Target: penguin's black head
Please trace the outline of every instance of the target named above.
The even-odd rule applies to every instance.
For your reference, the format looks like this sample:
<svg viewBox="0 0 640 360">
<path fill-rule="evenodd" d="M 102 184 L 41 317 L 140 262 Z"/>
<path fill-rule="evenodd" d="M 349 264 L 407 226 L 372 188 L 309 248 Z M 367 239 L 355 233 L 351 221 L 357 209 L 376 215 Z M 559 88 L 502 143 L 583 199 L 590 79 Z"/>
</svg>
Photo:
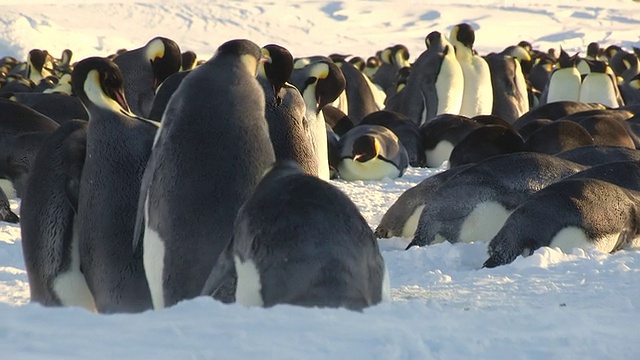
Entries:
<svg viewBox="0 0 640 360">
<path fill-rule="evenodd" d="M 357 161 L 363 163 L 375 158 L 379 155 L 380 147 L 379 142 L 375 139 L 377 138 L 370 136 L 366 135 L 360 137 L 354 141 L 352 148 L 352 157 L 353 161 Z"/>
<path fill-rule="evenodd" d="M 408 61 L 408 60 L 410 56 L 409 51 L 407 47 L 401 44 L 397 44 L 391 48 L 392 60 L 392 62 L 396 65 L 400 66 L 404 66 L 405 62 Z"/>
<path fill-rule="evenodd" d="M 374 56 L 370 57 L 369 57 L 366 62 L 366 67 L 373 68 L 378 68 L 381 64 L 381 62 L 379 58 Z"/>
<path fill-rule="evenodd" d="M 260 47 L 250 40 L 244 39 L 235 39 L 226 42 L 219 46 L 214 57 L 224 57 L 228 56 L 235 57 L 240 57 L 241 61 L 243 62 L 250 73 L 255 76 L 259 62 L 262 57 L 262 52 Z"/>
<path fill-rule="evenodd" d="M 365 64 L 364 59 L 358 56 L 354 56 L 356 57 L 351 58 L 348 62 L 356 67 L 358 70 L 363 71 L 365 67 Z"/>
<path fill-rule="evenodd" d="M 293 57 L 287 49 L 281 46 L 274 44 L 270 44 L 262 47 L 262 57 L 267 60 L 260 65 L 263 66 L 265 75 L 269 82 L 272 86 L 275 94 L 277 95 L 280 90 L 289 79 L 294 67 Z"/>
<path fill-rule="evenodd" d="M 529 53 L 531 54 L 532 50 L 532 45 L 530 42 L 526 41 L 522 40 L 524 41 L 520 41 L 517 45 L 523 48 Z"/>
<path fill-rule="evenodd" d="M 326 62 L 319 62 L 321 71 L 317 77 L 318 80 L 316 88 L 316 97 L 318 104 L 318 111 L 328 104 L 336 100 L 345 88 L 346 86 L 346 80 L 340 68 L 334 63 L 324 61 Z M 323 64 L 327 67 L 322 66 Z"/>
<path fill-rule="evenodd" d="M 108 59 L 99 57 L 90 57 L 80 61 L 76 64 L 72 73 L 72 87 L 73 91 L 87 108 L 95 106 L 113 110 L 118 112 L 125 111 L 130 111 L 124 95 L 124 79 L 118 66 L 112 61 Z"/>
<path fill-rule="evenodd" d="M 592 42 L 588 45 L 587 50 L 587 56 L 590 56 L 594 58 L 594 60 L 598 56 L 600 51 L 600 47 L 598 43 L 596 42 Z"/>
<path fill-rule="evenodd" d="M 588 65 L 591 72 L 594 73 L 603 73 L 603 74 L 607 72 L 607 66 L 606 62 L 602 61 L 594 60 L 583 60 L 586 61 Z"/>
<path fill-rule="evenodd" d="M 345 62 L 346 58 L 352 55 L 348 54 L 341 54 L 333 53 L 335 54 L 330 54 L 328 57 L 335 63 L 340 63 Z"/>
<path fill-rule="evenodd" d="M 616 45 L 611 45 L 607 47 L 604 52 L 606 57 L 610 59 L 615 55 L 615 54 L 623 50 L 622 49 L 620 46 Z"/>
<path fill-rule="evenodd" d="M 197 56 L 195 52 L 188 50 L 190 51 L 186 51 L 181 54 L 181 70 L 184 71 L 193 69 L 196 65 Z"/>
<path fill-rule="evenodd" d="M 455 26 L 452 31 L 452 38 L 458 41 L 463 44 L 466 48 L 472 49 L 475 41 L 475 32 L 471 25 L 467 23 L 462 23 Z"/>
<path fill-rule="evenodd" d="M 48 53 L 47 51 L 38 49 L 34 49 L 29 52 L 28 56 L 28 60 L 35 69 L 41 72 L 47 59 Z"/>
<path fill-rule="evenodd" d="M 148 42 L 145 48 L 147 55 L 150 60 L 154 76 L 153 87 L 154 91 L 166 78 L 180 70 L 182 61 L 182 55 L 179 47 L 177 43 L 170 39 L 162 37 L 156 37 Z"/>
<path fill-rule="evenodd" d="M 575 66 L 578 59 L 578 53 L 572 56 L 569 56 L 568 53 L 561 49 L 561 51 L 557 64 L 558 64 L 560 68 L 566 68 L 573 67 Z"/>
<path fill-rule="evenodd" d="M 425 44 L 427 48 L 427 49 L 433 44 L 438 44 L 441 42 L 441 38 L 442 34 L 438 31 L 434 31 L 430 33 L 425 37 Z"/>
</svg>

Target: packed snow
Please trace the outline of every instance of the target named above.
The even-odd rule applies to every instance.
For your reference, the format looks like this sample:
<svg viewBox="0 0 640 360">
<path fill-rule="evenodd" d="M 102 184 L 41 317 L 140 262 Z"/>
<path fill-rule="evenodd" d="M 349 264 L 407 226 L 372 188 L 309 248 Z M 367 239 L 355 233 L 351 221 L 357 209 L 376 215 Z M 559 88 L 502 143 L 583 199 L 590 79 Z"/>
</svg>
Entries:
<svg viewBox="0 0 640 360">
<path fill-rule="evenodd" d="M 403 251 L 410 239 L 394 238 L 378 242 L 391 276 L 392 301 L 358 312 L 341 309 L 313 309 L 282 305 L 267 309 L 222 304 L 206 297 L 182 302 L 172 308 L 133 315 L 97 315 L 78 308 L 46 308 L 29 302 L 29 291 L 18 225 L 2 223 L 0 227 L 0 358 L 5 359 L 177 359 L 243 358 L 314 359 L 338 358 L 371 359 L 547 359 L 572 359 L 637 358 L 640 350 L 637 333 L 640 316 L 640 251 L 622 251 L 612 254 L 577 249 L 568 255 L 554 248 L 541 248 L 534 255 L 494 269 L 481 268 L 487 257 L 485 244 L 440 244 Z M 74 50 L 74 61 L 90 55 L 108 55 L 121 48 L 136 48 L 158 34 L 176 40 L 183 50 L 194 50 L 202 60 L 210 57 L 220 43 L 232 38 L 248 38 L 261 45 L 275 42 L 288 48 L 296 56 L 336 53 L 346 53 L 366 57 L 392 44 L 405 43 L 414 60 L 424 48 L 424 36 L 435 29 L 447 34 L 454 24 L 468 22 L 476 28 L 476 49 L 481 53 L 497 51 L 526 39 L 538 49 L 562 48 L 570 52 L 584 51 L 588 43 L 596 40 L 602 45 L 640 46 L 640 4 L 629 0 L 589 1 L 548 0 L 528 1 L 479 0 L 462 2 L 434 1 L 351 1 L 301 0 L 293 2 L 254 1 L 98 0 L 0 0 L 0 54 L 24 59 L 31 48 L 43 48 L 56 55 L 66 48 Z M 395 180 L 346 182 L 338 179 L 331 182 L 350 196 L 373 229 L 400 193 L 445 167 L 429 169 L 409 169 L 403 177 Z M 12 207 L 19 212 L 19 201 L 12 199 Z"/>
</svg>

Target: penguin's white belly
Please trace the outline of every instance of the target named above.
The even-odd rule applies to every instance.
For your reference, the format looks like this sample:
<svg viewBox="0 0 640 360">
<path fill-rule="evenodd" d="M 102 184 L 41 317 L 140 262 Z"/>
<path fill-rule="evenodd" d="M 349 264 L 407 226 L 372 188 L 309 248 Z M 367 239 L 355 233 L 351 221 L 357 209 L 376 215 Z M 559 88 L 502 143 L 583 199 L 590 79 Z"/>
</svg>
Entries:
<svg viewBox="0 0 640 360">
<path fill-rule="evenodd" d="M 164 282 L 163 278 L 165 250 L 164 242 L 156 231 L 152 229 L 148 226 L 148 194 L 145 200 L 145 230 L 143 244 L 143 262 L 146 276 L 149 287 L 154 309 L 161 309 L 165 307 L 164 294 Z"/>
<path fill-rule="evenodd" d="M 429 150 L 429 149 L 425 150 L 426 161 L 428 167 L 432 168 L 441 166 L 444 161 L 448 161 L 453 150 L 454 145 L 447 141 L 440 141 L 433 149 Z"/>
<path fill-rule="evenodd" d="M 384 91 L 381 87 L 373 83 L 367 76 L 363 76 L 367 84 L 370 89 L 375 102 L 378 108 L 378 110 L 386 108 L 385 107 L 386 94 Z"/>
<path fill-rule="evenodd" d="M 551 76 L 552 76 L 548 86 L 549 88 L 547 94 L 547 103 L 562 101 L 580 101 L 581 76 L 575 66 L 570 68 L 565 68 L 554 71 Z"/>
<path fill-rule="evenodd" d="M 589 103 L 593 102 L 602 104 L 609 107 L 618 107 L 617 97 L 611 79 L 608 75 L 599 73 L 591 73 L 587 75 L 582 83 L 580 93 L 580 102 Z"/>
<path fill-rule="evenodd" d="M 620 234 L 609 234 L 597 239 L 592 239 L 587 236 L 583 229 L 575 226 L 569 226 L 559 231 L 550 242 L 550 247 L 555 247 L 559 248 L 566 253 L 571 253 L 573 248 L 578 248 L 585 249 L 594 247 L 603 252 L 611 252 L 617 243 Z"/>
<path fill-rule="evenodd" d="M 318 160 L 318 178 L 329 181 L 330 175 L 328 153 L 328 144 L 327 131 L 325 121 L 321 111 L 316 117 L 316 124 L 314 125 L 315 131 L 315 137 Z"/>
<path fill-rule="evenodd" d="M 477 204 L 470 214 L 466 217 L 461 226 L 458 241 L 469 243 L 478 241 L 485 242 L 489 242 L 500 230 L 511 213 L 500 203 L 492 201 L 488 201 Z"/>
<path fill-rule="evenodd" d="M 75 235 L 72 240 L 71 251 L 71 262 L 67 271 L 56 276 L 53 282 L 53 290 L 63 306 L 69 306 L 82 307 L 93 312 L 97 312 L 94 298 L 89 288 L 85 278 L 80 269 L 79 240 Z"/>
<path fill-rule="evenodd" d="M 489 69 L 487 63 L 482 59 L 477 59 L 475 55 L 470 62 L 461 62 L 461 64 L 464 80 L 464 88 L 462 100 L 462 105 L 459 114 L 470 117 L 481 115 L 490 115 L 492 110 L 493 102 L 493 93 Z"/>
<path fill-rule="evenodd" d="M 520 64 L 520 61 L 516 59 L 515 62 L 516 65 L 515 82 L 517 90 L 518 110 L 518 117 L 523 115 L 530 110 L 526 81 Z"/>
<path fill-rule="evenodd" d="M 420 216 L 425 206 L 426 205 L 422 205 L 417 207 L 414 211 L 408 218 L 405 223 L 403 227 L 401 236 L 407 238 L 413 238 L 415 234 L 420 218 Z"/>
<path fill-rule="evenodd" d="M 249 259 L 243 263 L 238 256 L 234 256 L 234 262 L 237 275 L 237 283 L 235 295 L 237 303 L 247 307 L 258 306 L 262 307 L 264 304 L 261 294 L 261 281 L 259 272 L 254 262 Z"/>
<path fill-rule="evenodd" d="M 391 289 L 389 275 L 388 268 L 387 270 L 386 264 L 383 264 L 384 268 L 383 273 L 383 277 L 381 291 L 381 301 L 384 302 L 391 302 Z"/>
<path fill-rule="evenodd" d="M 338 97 L 331 105 L 335 107 L 344 113 L 344 114 L 349 115 L 348 110 L 348 100 L 347 96 L 346 89 L 342 91 L 342 92 Z"/>
<path fill-rule="evenodd" d="M 363 180 L 380 180 L 386 177 L 393 179 L 400 176 L 400 172 L 394 164 L 375 158 L 363 163 L 349 159 L 345 159 L 341 160 L 338 166 L 338 171 L 341 178 L 348 181 Z"/>
<path fill-rule="evenodd" d="M 437 111 L 436 115 L 445 114 L 459 114 L 462 104 L 463 98 L 464 82 L 462 70 L 458 61 L 454 56 L 452 57 L 447 54 L 442 61 L 440 71 L 436 80 L 435 86 L 438 97 Z"/>
</svg>

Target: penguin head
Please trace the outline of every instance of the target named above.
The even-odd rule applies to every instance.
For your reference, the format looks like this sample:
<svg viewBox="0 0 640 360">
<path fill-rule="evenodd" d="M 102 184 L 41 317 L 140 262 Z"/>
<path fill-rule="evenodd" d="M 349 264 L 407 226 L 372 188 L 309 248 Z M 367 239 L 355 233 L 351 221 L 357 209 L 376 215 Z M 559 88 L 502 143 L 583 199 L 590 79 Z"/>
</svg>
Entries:
<svg viewBox="0 0 640 360">
<path fill-rule="evenodd" d="M 607 73 L 607 70 L 608 66 L 605 61 L 591 60 L 583 60 L 586 61 L 588 65 L 591 72 L 592 73 Z"/>
<path fill-rule="evenodd" d="M 454 42 L 458 42 L 468 49 L 472 49 L 475 41 L 475 32 L 473 28 L 467 23 L 462 23 L 453 27 L 451 32 L 450 39 Z"/>
<path fill-rule="evenodd" d="M 336 100 L 344 90 L 346 86 L 346 81 L 342 72 L 337 65 L 331 62 L 322 61 L 312 65 L 312 78 L 317 79 L 316 92 L 316 98 L 318 105 L 318 112 L 326 105 Z"/>
<path fill-rule="evenodd" d="M 427 49 L 431 48 L 430 47 L 435 45 L 435 46 L 439 47 L 440 46 L 436 45 L 441 43 L 442 35 L 440 32 L 436 31 L 432 31 L 432 32 L 428 34 L 425 38 L 425 44 Z"/>
<path fill-rule="evenodd" d="M 605 56 L 610 60 L 615 54 L 623 50 L 622 49 L 620 46 L 616 45 L 609 45 L 604 51 Z"/>
<path fill-rule="evenodd" d="M 381 64 L 381 62 L 379 58 L 374 56 L 372 56 L 368 58 L 366 62 L 366 67 L 369 68 L 378 68 Z"/>
<path fill-rule="evenodd" d="M 399 91 L 403 89 L 405 87 L 408 80 L 409 74 L 410 76 L 411 68 L 409 67 L 402 67 L 398 72 L 398 74 L 396 80 L 397 85 L 396 86 L 396 90 Z"/>
<path fill-rule="evenodd" d="M 148 42 L 145 46 L 145 52 L 147 57 L 151 63 L 152 71 L 153 69 L 154 78 L 152 87 L 155 91 L 161 83 L 169 76 L 179 71 L 181 66 L 182 56 L 178 44 L 174 41 L 170 39 L 162 37 L 156 37 Z"/>
<path fill-rule="evenodd" d="M 392 54 L 391 60 L 392 64 L 396 65 L 396 67 L 400 68 L 404 67 L 409 66 L 408 60 L 410 56 L 409 51 L 407 47 L 401 44 L 397 44 L 391 48 L 391 56 Z"/>
<path fill-rule="evenodd" d="M 196 67 L 197 61 L 197 54 L 193 51 L 188 50 L 190 51 L 186 51 L 181 54 L 181 70 L 184 71 L 191 70 Z"/>
<path fill-rule="evenodd" d="M 108 59 L 99 57 L 90 57 L 80 61 L 76 64 L 72 73 L 72 85 L 73 91 L 83 103 L 86 108 L 90 108 L 96 106 L 101 108 L 118 112 L 131 112 L 124 95 L 124 79 L 118 66 L 112 61 Z"/>
<path fill-rule="evenodd" d="M 353 56 L 348 62 L 350 63 L 359 70 L 363 72 L 365 68 L 365 64 L 364 59 L 358 56 Z"/>
<path fill-rule="evenodd" d="M 335 63 L 344 63 L 349 56 L 352 56 L 349 54 L 342 54 L 334 53 L 327 56 Z"/>
<path fill-rule="evenodd" d="M 640 90 L 640 74 L 633 77 L 633 78 L 629 80 L 628 85 L 637 90 Z"/>
<path fill-rule="evenodd" d="M 392 49 L 390 48 L 386 48 L 380 53 L 379 57 L 382 63 L 391 64 L 392 62 L 391 57 L 392 59 Z"/>
<path fill-rule="evenodd" d="M 219 46 L 213 58 L 222 57 L 239 57 L 241 62 L 244 64 L 248 72 L 254 76 L 256 75 L 258 69 L 258 65 L 262 57 L 262 52 L 260 47 L 250 40 L 242 39 L 235 39 L 226 42 Z"/>
<path fill-rule="evenodd" d="M 597 59 L 598 56 L 600 51 L 600 47 L 598 43 L 596 42 L 592 42 L 588 45 L 587 50 L 587 52 L 586 57 L 589 59 Z"/>
<path fill-rule="evenodd" d="M 523 40 L 518 43 L 517 46 L 521 47 L 524 49 L 531 55 L 532 51 L 532 46 L 530 42 L 526 41 Z"/>
<path fill-rule="evenodd" d="M 379 155 L 380 151 L 380 144 L 378 140 L 372 136 L 367 135 L 359 137 L 355 140 L 352 146 L 352 157 L 353 161 L 357 161 L 363 163 L 371 160 L 375 158 Z"/>
<path fill-rule="evenodd" d="M 561 47 L 560 57 L 559 55 L 557 64 L 559 68 L 566 68 L 575 67 L 578 59 L 578 53 L 574 54 L 573 56 L 569 56 L 567 52 L 565 52 Z"/>
<path fill-rule="evenodd" d="M 273 88 L 275 94 L 277 95 L 280 90 L 289 79 L 293 70 L 293 57 L 287 49 L 281 46 L 274 44 L 268 44 L 262 48 L 262 57 L 266 61 L 260 62 L 258 71 L 260 75 L 266 78 Z"/>
<path fill-rule="evenodd" d="M 33 50 L 29 51 L 27 60 L 29 64 L 31 64 L 36 71 L 41 72 L 47 60 L 48 52 L 45 50 L 35 49 L 31 49 Z"/>
</svg>

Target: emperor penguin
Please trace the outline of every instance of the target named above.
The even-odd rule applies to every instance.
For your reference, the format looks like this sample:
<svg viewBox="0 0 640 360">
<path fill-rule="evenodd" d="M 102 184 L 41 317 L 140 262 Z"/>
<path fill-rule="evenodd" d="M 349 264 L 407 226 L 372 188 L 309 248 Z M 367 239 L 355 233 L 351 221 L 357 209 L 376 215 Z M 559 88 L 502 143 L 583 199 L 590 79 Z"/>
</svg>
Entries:
<svg viewBox="0 0 640 360">
<path fill-rule="evenodd" d="M 462 69 L 464 81 L 464 87 L 462 103 L 459 114 L 470 117 L 478 115 L 490 115 L 492 112 L 493 100 L 493 94 L 490 69 L 486 61 L 481 57 L 474 53 L 473 47 L 475 40 L 475 32 L 471 25 L 464 22 L 453 27 L 451 31 L 450 39 L 455 49 L 456 56 Z"/>
<path fill-rule="evenodd" d="M 391 179 L 402 177 L 408 165 L 409 159 L 404 146 L 393 132 L 385 127 L 378 125 L 368 125 L 364 124 L 355 127 L 342 136 L 339 141 L 340 159 L 338 166 L 339 177 L 347 181 L 364 180 L 380 180 L 387 177 Z"/>
<path fill-rule="evenodd" d="M 564 253 L 570 253 L 573 248 L 589 248 L 594 247 L 601 251 L 610 253 L 625 248 L 639 246 L 640 220 L 638 216 L 640 209 L 640 193 L 621 187 L 609 182 L 591 178 L 567 179 L 551 185 L 530 197 L 514 210 L 498 233 L 489 242 L 489 258 L 483 266 L 490 268 L 510 263 L 520 255 L 529 256 L 537 249 L 544 246 L 559 247 Z"/>
<path fill-rule="evenodd" d="M 258 64 L 262 56 L 261 48 L 250 40 L 238 39 L 228 41 L 219 46 L 214 56 L 186 76 L 167 104 L 161 127 L 158 132 L 142 183 L 133 248 L 144 248 L 143 260 L 154 309 L 170 307 L 180 301 L 198 296 L 224 248 L 228 245 L 233 233 L 233 221 L 239 208 L 252 194 L 266 170 L 275 160 L 265 115 L 265 95 L 256 78 Z M 233 301 L 232 287 L 235 281 L 231 277 L 217 298 L 227 302 Z"/>
<path fill-rule="evenodd" d="M 385 110 L 381 110 L 368 115 L 361 121 L 360 125 L 366 124 L 379 125 L 386 127 L 396 135 L 404 146 L 409 157 L 409 164 L 414 167 L 421 167 L 426 166 L 426 161 L 423 143 L 419 128 L 416 124 L 407 117 L 399 113 Z"/>
<path fill-rule="evenodd" d="M 318 176 L 318 161 L 311 143 L 310 126 L 305 116 L 306 106 L 301 94 L 295 87 L 287 82 L 293 69 L 293 58 L 290 52 L 284 47 L 274 44 L 270 44 L 262 47 L 262 55 L 265 60 L 258 65 L 258 79 L 265 94 L 266 108 L 266 120 L 268 124 L 271 141 L 273 145 L 276 160 L 291 160 L 297 162 L 307 174 Z"/>
<path fill-rule="evenodd" d="M 234 223 L 233 239 L 223 254 L 202 292 L 207 295 L 214 291 L 234 268 L 237 275 L 236 300 L 240 305 L 270 307 L 279 304 L 288 304 L 307 307 L 341 307 L 358 311 L 384 301 L 390 301 L 390 286 L 388 272 L 373 233 L 353 202 L 343 193 L 333 185 L 306 174 L 293 162 L 278 162 L 262 180 L 254 193 L 240 209 Z"/>
<path fill-rule="evenodd" d="M 451 154 L 455 146 L 467 136 L 472 131 L 482 126 L 482 124 L 466 117 L 461 115 L 441 114 L 432 119 L 427 123 L 420 127 L 426 159 L 426 163 L 428 167 L 437 167 L 441 166 L 443 162 L 449 160 Z"/>
<path fill-rule="evenodd" d="M 189 50 L 181 53 L 181 66 L 180 71 L 186 71 L 191 70 L 197 66 L 197 54 L 193 51 Z"/>
<path fill-rule="evenodd" d="M 463 242 L 490 241 L 500 229 L 512 211 L 532 194 L 561 179 L 585 169 L 584 166 L 546 154 L 527 152 L 517 152 L 488 158 L 456 174 L 438 188 L 433 196 L 433 201 L 426 203 L 422 211 L 414 237 L 408 248 L 415 245 L 423 246 L 445 241 L 454 242 Z"/>
<path fill-rule="evenodd" d="M 311 137 L 318 164 L 318 177 L 324 180 L 329 180 L 330 177 L 328 155 L 326 125 L 323 114 L 321 111 L 324 106 L 334 101 L 343 91 L 346 85 L 345 79 L 341 71 L 333 62 L 327 61 L 317 61 L 309 64 L 300 69 L 294 69 L 291 78 L 291 82 L 301 93 L 305 102 L 306 108 L 306 117 L 311 130 Z"/>
<path fill-rule="evenodd" d="M 80 265 L 94 298 L 97 311 L 101 313 L 130 312 L 140 312 L 151 308 L 151 299 L 143 268 L 141 252 L 135 253 L 131 246 L 136 217 L 141 178 L 151 151 L 151 147 L 157 128 L 157 124 L 135 116 L 130 112 L 125 96 L 123 77 L 115 63 L 105 58 L 89 57 L 77 63 L 72 74 L 74 91 L 88 110 L 89 120 L 87 128 L 86 155 L 80 182 L 77 215 L 75 219 L 73 236 L 79 240 Z"/>
<path fill-rule="evenodd" d="M 613 108 L 624 106 L 624 102 L 621 97 L 615 75 L 609 66 L 605 62 L 596 60 L 583 60 L 589 66 L 590 72 L 584 78 L 581 83 L 579 101 L 586 103 L 598 103 Z"/>
<path fill-rule="evenodd" d="M 49 56 L 50 56 L 46 50 L 34 49 L 28 52 L 27 60 L 26 77 L 32 81 L 37 84 L 44 78 L 51 75 L 51 72 L 47 69 L 46 64 L 49 60 Z"/>
<path fill-rule="evenodd" d="M 571 101 L 580 102 L 580 97 L 581 85 L 582 81 L 580 73 L 576 67 L 577 54 L 570 56 L 562 49 L 555 69 L 551 74 L 549 80 L 541 97 L 541 104 L 551 103 L 561 101 Z"/>
<path fill-rule="evenodd" d="M 145 46 L 119 54 L 113 60 L 120 68 L 125 80 L 125 89 L 132 112 L 137 115 L 143 117 L 148 117 L 150 112 L 156 90 L 161 83 L 170 75 L 179 71 L 181 66 L 181 54 L 180 49 L 177 43 L 170 39 L 162 37 L 155 37 L 148 42 Z"/>
<path fill-rule="evenodd" d="M 421 213 L 427 203 L 431 201 L 438 188 L 456 174 L 474 165 L 475 164 L 467 164 L 451 168 L 428 177 L 415 186 L 402 193 L 386 212 L 381 219 L 380 224 L 376 227 L 375 234 L 378 238 L 389 238 L 394 237 L 413 238 L 420 218 Z"/>
<path fill-rule="evenodd" d="M 345 78 L 345 93 L 347 98 L 348 110 L 347 114 L 352 121 L 356 125 L 367 115 L 376 111 L 380 110 L 375 100 L 372 90 L 367 81 L 365 75 L 352 64 L 347 62 L 342 61 L 336 63 Z"/>
<path fill-rule="evenodd" d="M 526 82 L 518 59 L 508 56 L 497 54 L 485 58 L 491 70 L 491 77 L 493 93 L 493 97 L 492 114 L 501 118 L 512 124 L 525 113 L 529 111 L 529 102 Z"/>
<path fill-rule="evenodd" d="M 459 114 L 463 103 L 464 85 L 464 78 L 463 71 L 454 51 L 454 47 L 438 32 L 432 32 L 424 39 L 428 49 L 422 53 L 414 63 L 407 79 L 406 86 L 404 87 L 399 112 L 407 116 L 420 126 L 440 114 Z"/>
<path fill-rule="evenodd" d="M 22 247 L 30 288 L 30 301 L 39 303 L 45 306 L 78 306 L 96 312 L 95 301 L 80 266 L 79 237 L 74 236 L 74 221 L 77 216 L 80 179 L 86 151 L 86 121 L 73 120 L 64 124 L 48 137 L 35 159 L 32 172 L 27 182 L 26 190 L 21 202 L 21 225 Z"/>
</svg>

